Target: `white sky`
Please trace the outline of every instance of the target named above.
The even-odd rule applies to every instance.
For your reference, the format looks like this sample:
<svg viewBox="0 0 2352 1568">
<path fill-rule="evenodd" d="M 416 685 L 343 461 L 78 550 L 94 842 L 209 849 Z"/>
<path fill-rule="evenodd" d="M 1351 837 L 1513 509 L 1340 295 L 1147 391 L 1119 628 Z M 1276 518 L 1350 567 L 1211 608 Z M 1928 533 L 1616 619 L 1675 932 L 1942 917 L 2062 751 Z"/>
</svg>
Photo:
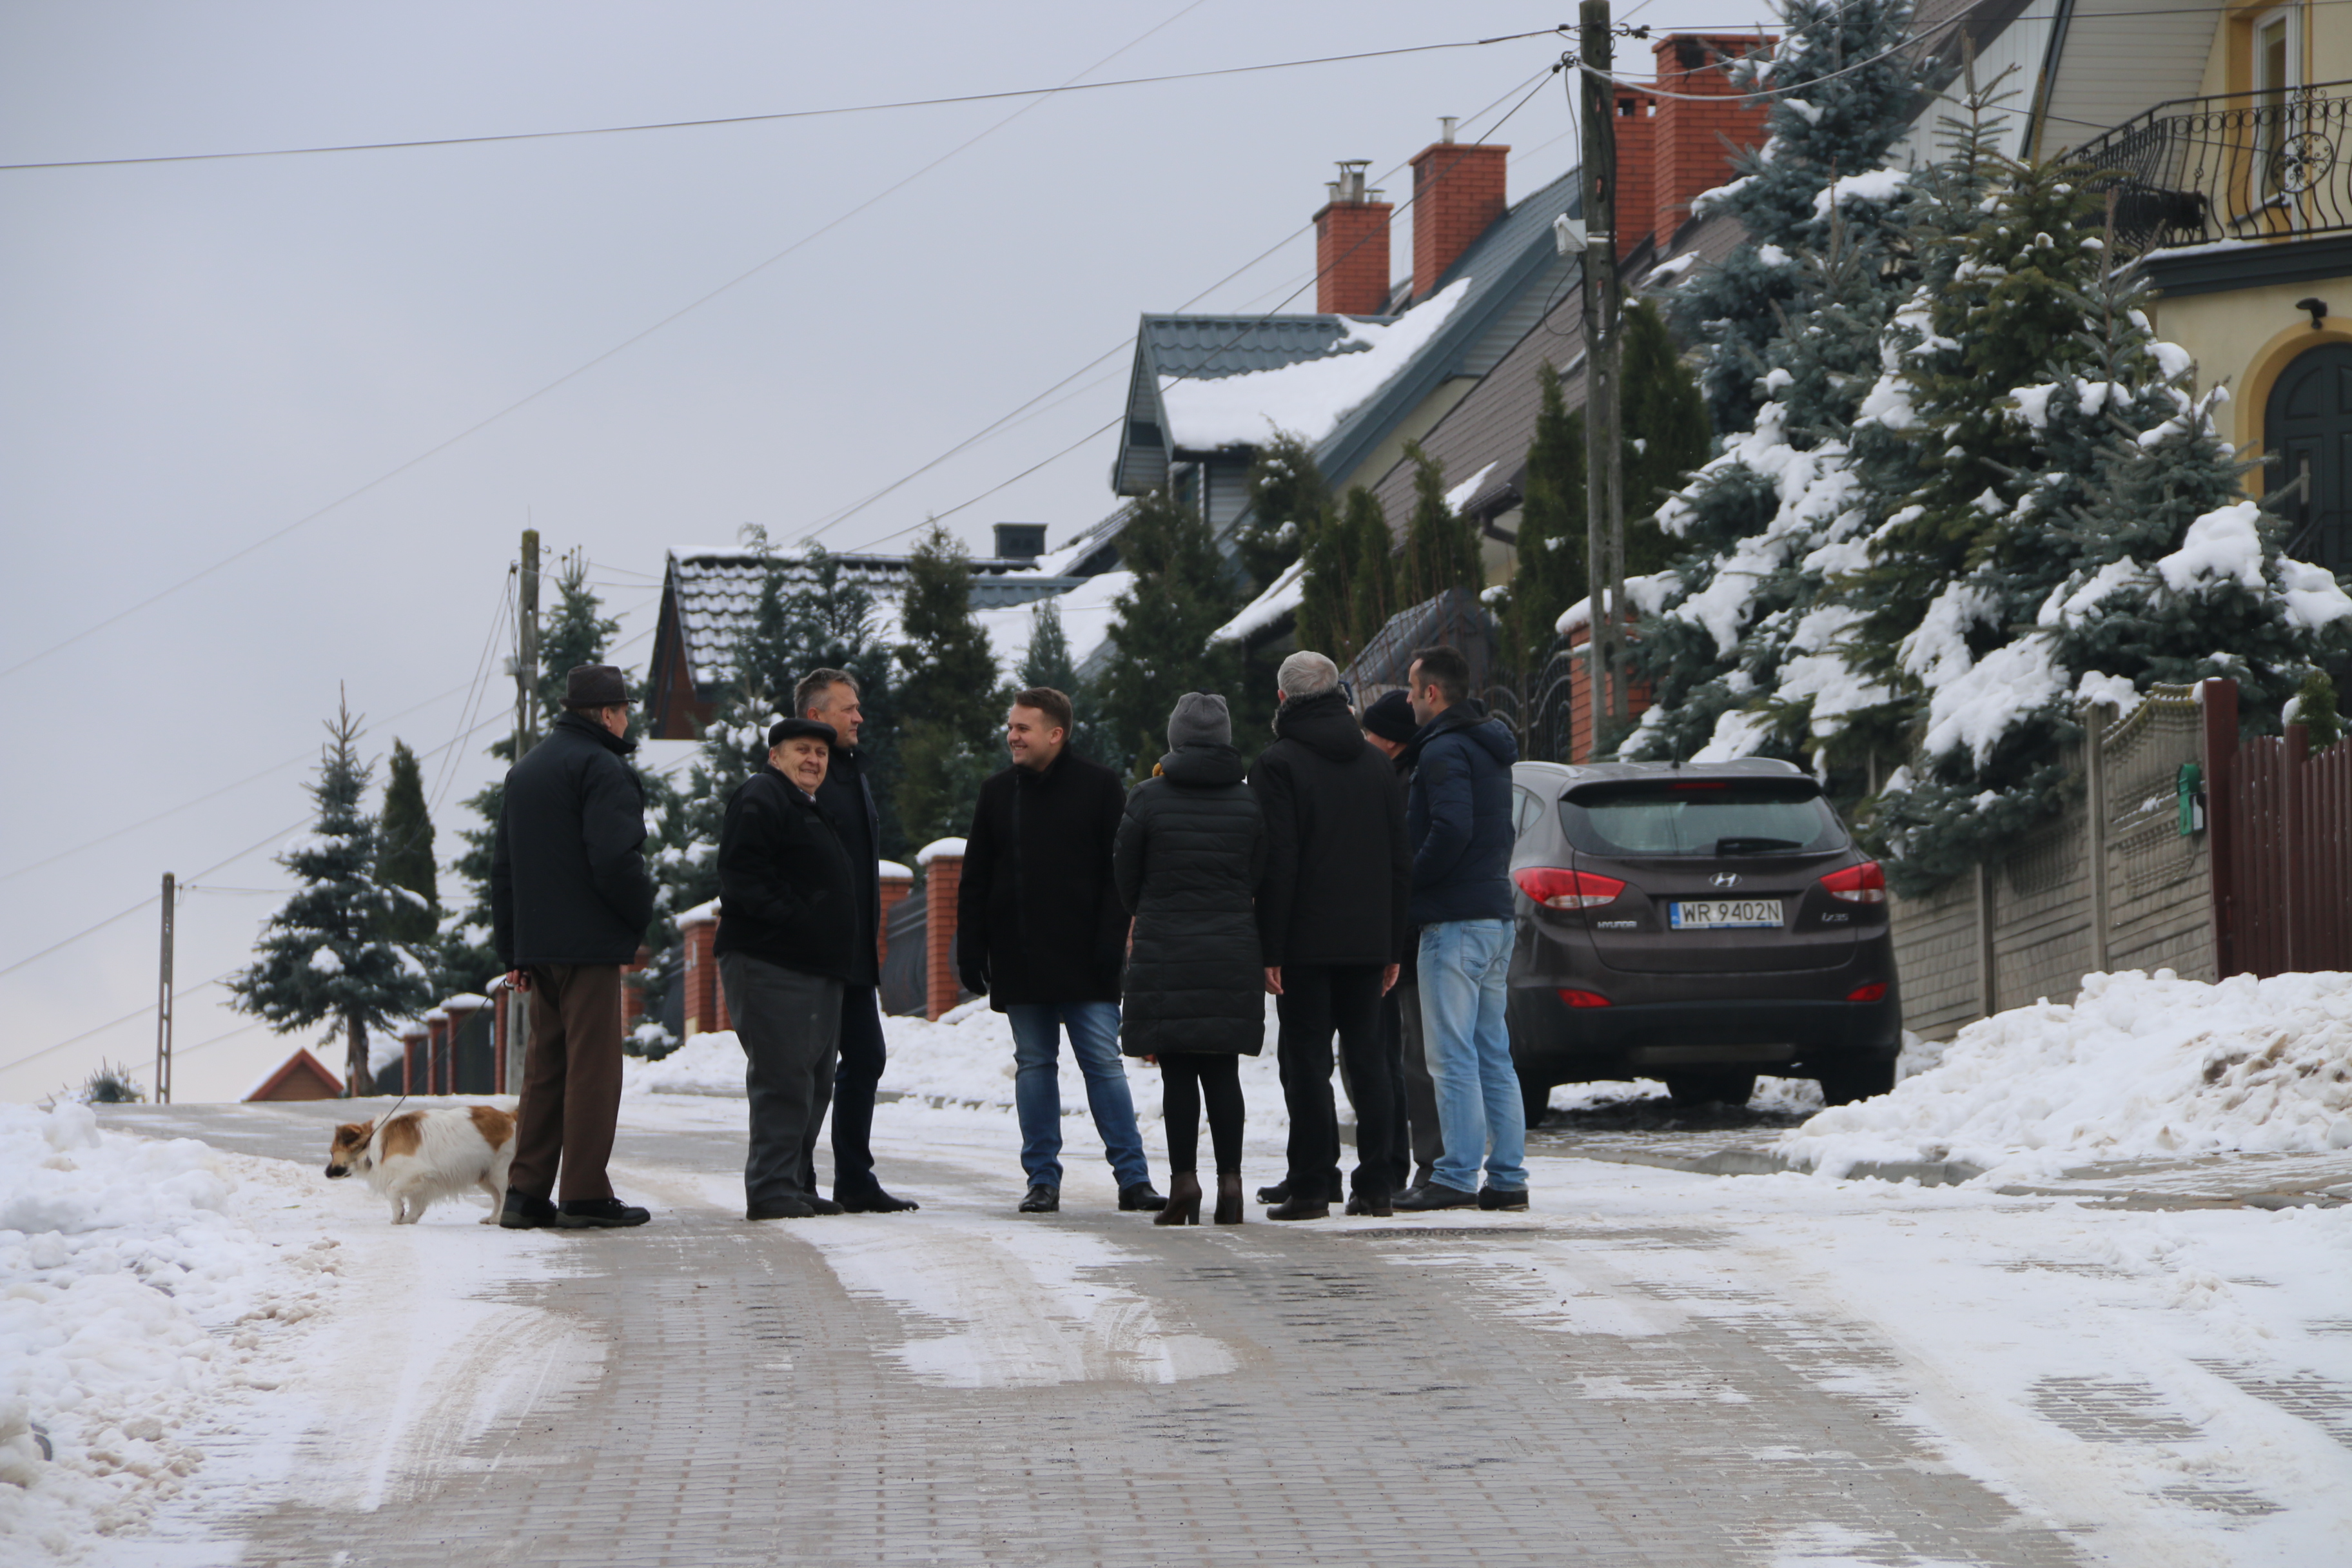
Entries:
<svg viewBox="0 0 2352 1568">
<path fill-rule="evenodd" d="M 1376 176 L 1545 68 L 1559 46 L 1538 40 L 1226 79 L 849 117 L 495 145 L 0 174 L 0 652 L 19 737 L 0 760 L 0 970 L 145 899 L 136 914 L 0 977 L 0 1099 L 38 1099 L 108 1058 L 151 1065 L 157 884 L 265 844 L 203 879 L 219 889 L 283 888 L 268 849 L 304 818 L 302 785 L 341 682 L 380 756 L 399 735 L 427 759 L 445 863 L 496 723 L 446 757 L 527 518 L 554 551 L 583 548 L 627 637 L 648 630 L 667 546 L 730 540 L 749 521 L 787 542 L 1111 350 L 1059 403 L 935 469 L 824 535 L 841 549 L 898 536 L 1056 452 L 1118 414 L 1139 313 L 1174 309 L 1289 234 L 1289 243 L 1195 309 L 1268 310 L 1312 271 L 1311 216 L 1337 158 L 1372 157 Z M 0 163 L 576 128 L 864 103 L 1059 83 L 1127 47 L 1093 74 L 1106 79 L 1478 37 L 1549 26 L 1573 14 L 1559 5 L 1334 0 L 873 5 L 122 4 L 14 0 L 0 10 Z M 230 1098 L 297 1043 L 244 1025 L 215 986 L 180 1004 L 178 1099 Z M 995 520 L 1045 521 L 1054 544 L 1108 510 L 1109 434 L 953 517 L 977 544 Z M 179 912 L 183 987 L 243 963 L 269 897 L 191 893 Z M 790 247 L 1027 104 L 1010 124 L 746 281 L 447 449 L 395 471 Z M 1514 200 L 1573 162 L 1566 94 L 1555 78 L 1507 126 Z M 1667 29 L 1752 26 L 1765 8 L 1721 0 L 1652 0 L 1638 19 Z M 44 651 L 392 473 L 360 497 L 59 652 Z M 5 1065 L 146 1005 L 147 1014 L 17 1068 Z M 511 684 L 496 682 L 476 720 L 510 706 Z M 93 848 L 89 840 L 222 791 Z M 1410 268 L 1409 226 L 1399 223 L 1391 258 Z"/>
</svg>

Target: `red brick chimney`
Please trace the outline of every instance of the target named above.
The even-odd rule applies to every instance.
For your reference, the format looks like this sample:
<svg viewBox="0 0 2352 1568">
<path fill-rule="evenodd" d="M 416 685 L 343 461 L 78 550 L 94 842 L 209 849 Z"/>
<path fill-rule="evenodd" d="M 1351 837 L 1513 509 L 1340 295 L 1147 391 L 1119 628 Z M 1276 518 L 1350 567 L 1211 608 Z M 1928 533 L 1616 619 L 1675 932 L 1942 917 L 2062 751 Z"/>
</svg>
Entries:
<svg viewBox="0 0 2352 1568">
<path fill-rule="evenodd" d="M 1762 144 L 1769 104 L 1745 100 L 1723 68 L 1729 61 L 1762 47 L 1769 51 L 1772 39 L 1752 34 L 1719 35 L 1675 34 L 1662 38 L 1654 45 L 1656 85 L 1662 92 L 1704 96 L 1707 102 L 1662 97 L 1654 118 L 1654 233 L 1663 247 L 1688 216 L 1691 199 L 1732 179 L 1732 150 Z"/>
<path fill-rule="evenodd" d="M 1615 147 L 1618 174 L 1615 209 L 1619 231 L 1615 245 L 1616 254 L 1622 259 L 1649 235 L 1654 207 L 1655 136 L 1661 100 L 1633 89 L 1621 86 L 1616 90 Z"/>
<path fill-rule="evenodd" d="M 1393 205 L 1378 199 L 1383 193 L 1365 190 L 1369 159 L 1339 162 L 1339 178 L 1328 184 L 1329 200 L 1314 216 L 1317 239 L 1317 311 L 1327 314 L 1373 315 L 1383 311 L 1390 291 L 1391 247 L 1389 227 Z"/>
<path fill-rule="evenodd" d="M 1506 211 L 1506 172 L 1508 146 L 1459 144 L 1454 141 L 1455 120 L 1442 119 L 1442 138 L 1410 161 L 1414 174 L 1412 297 L 1417 300 L 1432 294 L 1444 272 Z"/>
</svg>

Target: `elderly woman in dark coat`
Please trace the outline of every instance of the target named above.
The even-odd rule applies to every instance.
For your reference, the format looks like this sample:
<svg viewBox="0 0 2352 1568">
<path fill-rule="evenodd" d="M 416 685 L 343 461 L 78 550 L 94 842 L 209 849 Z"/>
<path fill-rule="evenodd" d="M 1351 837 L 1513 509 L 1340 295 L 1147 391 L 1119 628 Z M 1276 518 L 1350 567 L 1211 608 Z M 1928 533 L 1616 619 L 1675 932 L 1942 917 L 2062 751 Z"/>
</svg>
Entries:
<svg viewBox="0 0 2352 1568">
<path fill-rule="evenodd" d="M 1163 1110 L 1173 1184 L 1158 1225 L 1197 1224 L 1202 1194 L 1196 1173 L 1199 1117 L 1206 1101 L 1218 1172 L 1217 1224 L 1239 1223 L 1244 1215 L 1240 1167 L 1244 1112 L 1237 1057 L 1259 1054 L 1263 1044 L 1264 984 L 1253 903 L 1266 858 L 1262 816 L 1232 736 L 1228 708 L 1222 696 L 1190 692 L 1180 700 L 1167 727 L 1170 751 L 1149 779 L 1132 790 L 1115 842 L 1114 876 L 1122 900 L 1135 918 L 1124 990 L 1122 1053 L 1158 1063 L 1163 1074 Z"/>
</svg>

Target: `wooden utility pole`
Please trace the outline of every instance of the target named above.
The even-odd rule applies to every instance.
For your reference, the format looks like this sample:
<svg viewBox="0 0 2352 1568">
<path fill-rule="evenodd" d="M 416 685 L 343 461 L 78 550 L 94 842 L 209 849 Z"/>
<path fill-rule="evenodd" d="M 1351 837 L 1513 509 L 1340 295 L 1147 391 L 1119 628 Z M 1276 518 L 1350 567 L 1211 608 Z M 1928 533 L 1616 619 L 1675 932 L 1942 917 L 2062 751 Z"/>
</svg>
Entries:
<svg viewBox="0 0 2352 1568">
<path fill-rule="evenodd" d="M 537 695 L 539 680 L 539 634 L 540 535 L 534 528 L 522 532 L 518 603 L 517 700 L 513 759 L 519 762 L 539 738 Z"/>
<path fill-rule="evenodd" d="M 172 1096 L 172 1062 L 173 1023 L 174 913 L 176 889 L 174 875 L 167 871 L 162 877 L 160 968 L 159 972 L 157 1053 L 154 1072 L 154 1093 L 156 1104 L 170 1104 Z"/>
<path fill-rule="evenodd" d="M 1581 0 L 1579 41 L 1582 148 L 1582 205 L 1586 231 L 1581 276 L 1582 331 L 1586 358 L 1586 427 L 1588 493 L 1590 755 L 1598 755 L 1611 745 L 1630 719 L 1624 682 L 1624 550 L 1619 371 L 1620 286 L 1614 235 L 1615 170 L 1612 26 L 1609 0 Z"/>
</svg>

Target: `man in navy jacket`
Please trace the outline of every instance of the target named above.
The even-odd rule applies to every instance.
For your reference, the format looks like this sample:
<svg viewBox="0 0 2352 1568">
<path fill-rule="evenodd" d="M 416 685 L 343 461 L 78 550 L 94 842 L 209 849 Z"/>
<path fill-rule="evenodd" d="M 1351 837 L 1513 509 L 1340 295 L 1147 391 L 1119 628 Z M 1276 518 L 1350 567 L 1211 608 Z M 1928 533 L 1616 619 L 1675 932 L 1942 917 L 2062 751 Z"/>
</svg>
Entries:
<svg viewBox="0 0 2352 1568">
<path fill-rule="evenodd" d="M 1509 1047 L 1504 1004 L 1514 924 L 1508 868 L 1513 839 L 1510 770 L 1517 752 L 1512 733 L 1470 697 L 1467 660 L 1450 646 L 1421 649 L 1408 672 L 1410 702 L 1421 727 L 1410 745 L 1414 772 L 1408 800 L 1407 830 L 1414 853 L 1409 917 L 1421 931 L 1418 964 L 1425 1051 L 1437 1099 L 1444 1150 L 1428 1182 L 1394 1200 L 1398 1210 L 1421 1211 L 1458 1207 L 1519 1209 L 1527 1207 L 1523 1105 Z M 1483 1156 L 1487 1182 L 1482 1192 L 1477 1182 Z"/>
</svg>

